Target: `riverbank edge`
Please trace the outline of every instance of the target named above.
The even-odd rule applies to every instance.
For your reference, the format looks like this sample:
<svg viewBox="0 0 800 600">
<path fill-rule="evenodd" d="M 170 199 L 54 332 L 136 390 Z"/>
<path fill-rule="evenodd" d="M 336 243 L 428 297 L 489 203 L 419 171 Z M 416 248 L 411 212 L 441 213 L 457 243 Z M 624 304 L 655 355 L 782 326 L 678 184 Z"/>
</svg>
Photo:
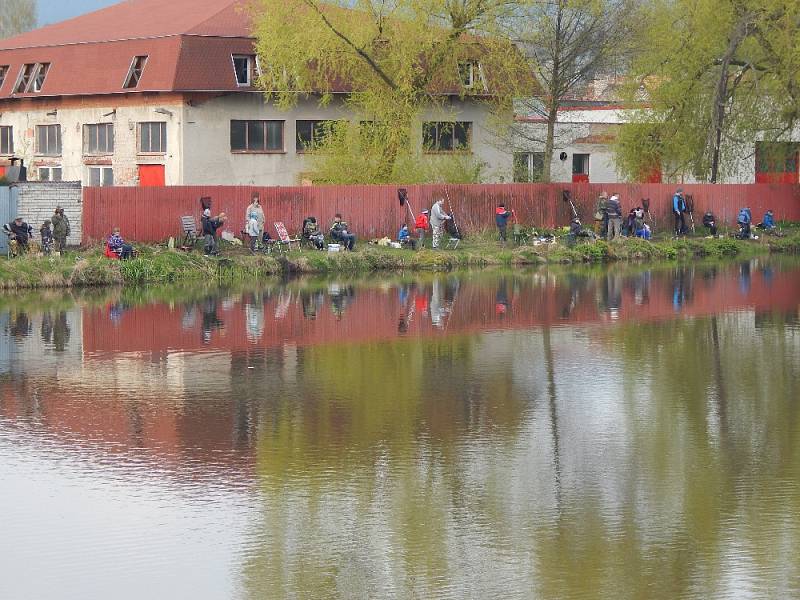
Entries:
<svg viewBox="0 0 800 600">
<path fill-rule="evenodd" d="M 351 253 L 331 253 L 309 250 L 295 251 L 285 255 L 251 255 L 233 248 L 223 258 L 209 258 L 197 252 L 188 253 L 156 246 L 141 247 L 137 258 L 129 261 L 109 260 L 96 248 L 68 254 L 64 257 L 25 257 L 0 261 L 0 289 L 22 289 L 195 282 L 213 280 L 230 281 L 296 274 L 320 274 L 395 271 L 447 271 L 456 269 L 501 266 L 522 267 L 549 264 L 584 264 L 625 261 L 648 262 L 663 262 L 713 258 L 747 257 L 772 253 L 800 253 L 800 233 L 794 232 L 788 236 L 744 241 L 731 238 L 689 238 L 650 242 L 639 239 L 627 239 L 617 243 L 598 242 L 568 246 L 559 243 L 534 246 L 502 247 L 498 243 L 480 239 L 457 250 L 422 250 L 418 252 L 366 245 Z"/>
</svg>

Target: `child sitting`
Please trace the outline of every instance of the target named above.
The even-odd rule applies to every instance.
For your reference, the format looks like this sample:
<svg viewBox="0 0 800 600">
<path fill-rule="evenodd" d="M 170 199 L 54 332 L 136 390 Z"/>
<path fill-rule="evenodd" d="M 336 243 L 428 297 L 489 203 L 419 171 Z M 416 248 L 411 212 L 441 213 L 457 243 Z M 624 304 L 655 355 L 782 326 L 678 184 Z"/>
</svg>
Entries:
<svg viewBox="0 0 800 600">
<path fill-rule="evenodd" d="M 417 241 L 411 237 L 407 224 L 403 224 L 400 229 L 398 233 L 398 242 L 403 246 L 410 246 L 412 250 L 416 250 Z"/>
</svg>

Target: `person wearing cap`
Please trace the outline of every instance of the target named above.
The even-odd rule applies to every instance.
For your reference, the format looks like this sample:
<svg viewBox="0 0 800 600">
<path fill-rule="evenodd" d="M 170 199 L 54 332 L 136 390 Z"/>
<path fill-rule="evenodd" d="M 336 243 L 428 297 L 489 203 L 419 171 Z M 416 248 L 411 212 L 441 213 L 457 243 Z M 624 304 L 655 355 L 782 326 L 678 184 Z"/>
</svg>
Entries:
<svg viewBox="0 0 800 600">
<path fill-rule="evenodd" d="M 608 227 L 607 240 L 610 242 L 616 239 L 621 239 L 622 231 L 622 209 L 618 194 L 612 194 L 607 203 L 606 207 L 606 211 L 608 218 Z"/>
<path fill-rule="evenodd" d="M 3 229 L 9 238 L 9 247 L 11 251 L 11 255 L 14 256 L 27 252 L 29 245 L 29 241 L 32 236 L 33 230 L 19 215 L 13 221 L 4 225 Z"/>
<path fill-rule="evenodd" d="M 429 226 L 429 217 L 428 219 L 429 211 L 424 209 L 421 214 L 416 217 L 415 224 L 415 230 L 418 236 L 418 242 L 417 247 L 420 248 L 424 247 L 424 242 L 425 236 Z"/>
<path fill-rule="evenodd" d="M 55 248 L 57 252 L 62 253 L 66 250 L 67 239 L 70 233 L 70 225 L 69 220 L 64 213 L 64 209 L 60 206 L 57 206 L 51 219 L 53 231 L 53 237 L 55 241 Z"/>
<path fill-rule="evenodd" d="M 687 230 L 686 226 L 685 215 L 687 207 L 683 190 L 680 186 L 676 191 L 673 197 L 673 212 L 675 220 L 675 236 L 685 235 Z"/>
</svg>

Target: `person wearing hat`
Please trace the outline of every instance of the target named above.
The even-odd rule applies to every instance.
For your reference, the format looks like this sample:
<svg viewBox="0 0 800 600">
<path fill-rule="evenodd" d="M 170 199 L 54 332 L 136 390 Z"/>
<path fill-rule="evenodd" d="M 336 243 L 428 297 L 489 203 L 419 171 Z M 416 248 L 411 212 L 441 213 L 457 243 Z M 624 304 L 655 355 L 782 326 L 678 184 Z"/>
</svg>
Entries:
<svg viewBox="0 0 800 600">
<path fill-rule="evenodd" d="M 53 231 L 53 237 L 55 241 L 55 248 L 57 252 L 62 253 L 66 250 L 67 240 L 70 233 L 70 225 L 69 220 L 64 213 L 64 208 L 57 206 L 51 219 Z"/>
<path fill-rule="evenodd" d="M 417 216 L 415 223 L 415 230 L 418 236 L 418 241 L 417 248 L 421 248 L 424 247 L 424 242 L 425 236 L 429 226 L 429 217 L 428 219 L 429 211 L 424 209 L 421 214 Z"/>
<path fill-rule="evenodd" d="M 4 225 L 3 229 L 9 238 L 9 247 L 11 251 L 11 255 L 14 256 L 27 252 L 29 245 L 29 241 L 32 236 L 33 230 L 19 215 L 13 221 Z"/>
<path fill-rule="evenodd" d="M 686 226 L 685 215 L 687 207 L 683 190 L 680 186 L 676 191 L 673 197 L 673 212 L 675 220 L 675 236 L 685 235 L 687 230 Z"/>
</svg>

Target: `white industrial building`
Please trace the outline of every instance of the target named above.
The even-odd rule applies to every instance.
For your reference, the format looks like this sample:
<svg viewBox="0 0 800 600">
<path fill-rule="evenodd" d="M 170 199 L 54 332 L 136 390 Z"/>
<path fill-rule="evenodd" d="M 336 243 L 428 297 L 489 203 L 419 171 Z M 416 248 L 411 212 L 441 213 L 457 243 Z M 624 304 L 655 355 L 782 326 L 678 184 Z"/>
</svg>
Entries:
<svg viewBox="0 0 800 600">
<path fill-rule="evenodd" d="M 345 89 L 329 104 L 321 108 L 313 94 L 290 111 L 279 111 L 254 86 L 259 67 L 255 54 L 251 20 L 244 0 L 129 0 L 95 12 L 0 41 L 0 175 L 16 156 L 24 160 L 30 180 L 79 180 L 85 185 L 296 185 L 304 179 L 309 160 L 304 151 L 320 121 L 356 118 L 343 104 Z M 426 131 L 437 131 L 435 154 L 460 151 L 453 147 L 463 143 L 494 181 L 511 179 L 513 157 L 491 145 L 484 81 L 472 100 L 456 89 L 442 93 L 450 98 L 446 109 L 425 116 L 431 121 Z M 417 142 L 423 147 L 423 126 Z"/>
</svg>

